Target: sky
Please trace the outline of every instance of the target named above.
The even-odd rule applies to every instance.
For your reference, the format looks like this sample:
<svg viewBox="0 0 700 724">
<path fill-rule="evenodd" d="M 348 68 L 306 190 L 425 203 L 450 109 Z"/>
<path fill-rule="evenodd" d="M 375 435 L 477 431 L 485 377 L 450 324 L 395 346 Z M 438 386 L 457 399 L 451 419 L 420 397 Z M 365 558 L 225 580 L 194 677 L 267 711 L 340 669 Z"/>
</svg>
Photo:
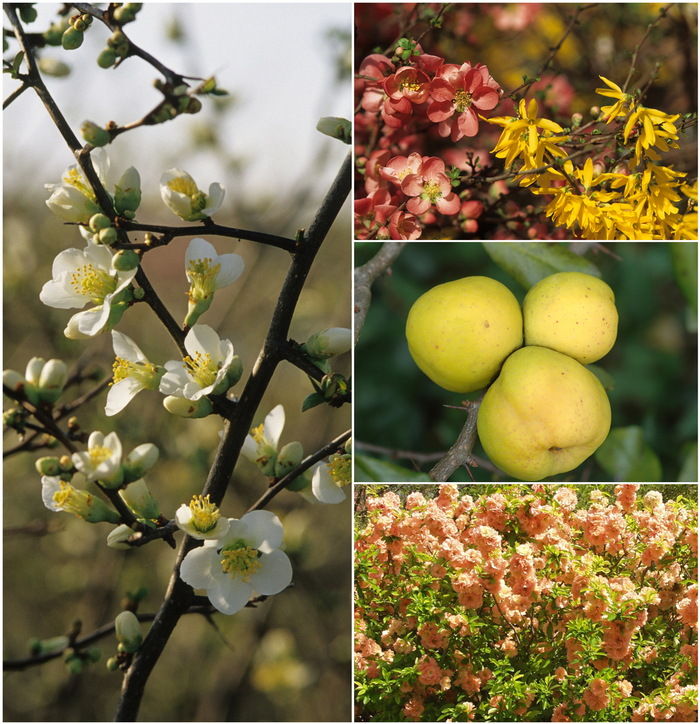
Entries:
<svg viewBox="0 0 700 724">
<path fill-rule="evenodd" d="M 309 161 L 324 144 L 329 154 L 329 163 L 319 183 L 328 186 L 346 154 L 348 146 L 319 134 L 315 127 L 320 116 L 352 116 L 351 84 L 347 78 L 343 88 L 334 83 L 336 69 L 333 44 L 325 38 L 330 28 L 352 30 L 350 3 L 147 3 L 125 31 L 134 42 L 176 72 L 204 77 L 214 74 L 220 87 L 229 91 L 238 101 L 236 109 L 226 115 L 223 126 L 227 152 L 248 162 L 245 188 L 236 191 L 254 198 L 257 193 L 268 193 L 279 183 L 296 184 Z M 102 126 L 111 119 L 121 125 L 141 118 L 163 98 L 152 85 L 161 74 L 138 58 L 130 58 L 116 69 L 99 69 L 95 60 L 110 34 L 106 27 L 96 21 L 86 34 L 84 44 L 74 52 L 52 47 L 43 53 L 68 63 L 73 70 L 69 78 L 47 78 L 48 87 L 76 133 L 85 119 Z M 204 190 L 215 180 L 227 184 L 221 161 L 216 155 L 191 148 L 191 126 L 200 124 L 213 113 L 205 98 L 201 114 L 179 117 L 168 123 L 123 134 L 107 148 L 117 179 L 128 166 L 135 165 L 141 175 L 143 189 L 156 187 L 162 172 L 174 166 L 187 170 Z M 61 172 L 75 161 L 33 91 L 27 91 L 4 111 L 4 180 L 7 185 L 38 178 L 42 184 L 59 181 Z M 43 31 L 55 17 L 59 4 L 39 3 L 39 19 L 28 28 L 33 31 Z M 175 17 L 188 42 L 174 43 L 166 38 Z M 4 74 L 4 98 L 18 85 Z M 11 57 L 16 44 L 5 55 Z"/>
</svg>

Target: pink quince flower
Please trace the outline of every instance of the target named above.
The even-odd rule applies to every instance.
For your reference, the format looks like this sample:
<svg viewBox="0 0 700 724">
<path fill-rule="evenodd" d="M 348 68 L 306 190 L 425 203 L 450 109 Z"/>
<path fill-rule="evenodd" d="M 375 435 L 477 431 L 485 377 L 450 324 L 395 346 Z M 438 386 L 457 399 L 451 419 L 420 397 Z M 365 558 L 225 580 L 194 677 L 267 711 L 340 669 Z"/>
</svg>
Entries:
<svg viewBox="0 0 700 724">
<path fill-rule="evenodd" d="M 420 154 L 413 152 L 408 157 L 402 156 L 396 156 L 392 158 L 383 166 L 378 169 L 377 173 L 382 178 L 393 183 L 398 186 L 402 186 L 403 181 L 407 176 L 420 173 L 422 162 L 422 158 Z"/>
<path fill-rule="evenodd" d="M 460 226 L 466 233 L 475 234 L 478 230 L 478 224 L 477 220 L 482 214 L 484 207 L 480 200 L 465 200 L 461 205 L 460 210 Z"/>
<path fill-rule="evenodd" d="M 427 117 L 432 121 L 439 124 L 439 132 L 442 137 L 451 136 L 452 141 L 456 141 L 465 136 L 473 137 L 477 134 L 479 120 L 477 112 L 489 112 L 498 104 L 502 90 L 489 74 L 487 67 L 479 64 L 473 67 L 467 62 L 461 66 L 446 64 L 439 68 L 431 84 L 430 93 L 434 102 L 427 108 Z"/>
<path fill-rule="evenodd" d="M 398 205 L 387 189 L 377 189 L 365 198 L 354 201 L 354 211 L 356 238 L 361 239 L 366 238 L 372 232 L 386 226 L 388 218 L 392 216 L 397 209 Z"/>
<path fill-rule="evenodd" d="M 421 236 L 422 230 L 419 220 L 413 215 L 398 211 L 391 218 L 389 227 L 391 240 L 413 240 L 417 239 Z"/>
<path fill-rule="evenodd" d="M 381 107 L 384 100 L 384 90 L 382 86 L 383 80 L 388 74 L 393 72 L 394 67 L 390 60 L 383 55 L 379 54 L 371 54 L 364 59 L 360 66 L 358 75 L 363 76 L 368 76 L 376 79 L 374 82 L 365 78 L 360 79 L 361 86 L 357 85 L 356 88 L 362 91 L 362 107 L 365 111 L 376 113 Z"/>
<path fill-rule="evenodd" d="M 459 197 L 453 192 L 451 182 L 445 174 L 445 163 L 437 157 L 424 157 L 419 168 L 404 177 L 401 183 L 401 189 L 408 196 L 414 197 L 408 201 L 406 207 L 409 212 L 416 215 L 424 214 L 434 205 L 440 213 L 447 215 L 455 214 L 459 211 L 460 205 Z"/>
<path fill-rule="evenodd" d="M 426 73 L 412 66 L 404 66 L 384 80 L 384 90 L 391 101 L 399 101 L 405 99 L 414 104 L 424 103 L 428 99 L 430 92 L 430 78 Z M 391 105 L 401 112 L 405 112 L 405 104 L 395 103 Z"/>
</svg>

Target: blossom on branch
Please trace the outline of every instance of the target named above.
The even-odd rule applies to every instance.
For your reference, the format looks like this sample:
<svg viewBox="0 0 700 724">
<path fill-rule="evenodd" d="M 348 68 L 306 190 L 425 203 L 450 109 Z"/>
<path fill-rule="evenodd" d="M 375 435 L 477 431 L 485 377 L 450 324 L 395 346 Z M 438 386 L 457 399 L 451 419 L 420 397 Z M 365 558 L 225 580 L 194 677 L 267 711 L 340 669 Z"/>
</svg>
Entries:
<svg viewBox="0 0 700 724">
<path fill-rule="evenodd" d="M 203 220 L 210 217 L 221 207 L 225 193 L 223 187 L 217 183 L 211 183 L 208 195 L 200 190 L 190 175 L 182 170 L 172 169 L 163 173 L 160 180 L 160 190 L 163 201 L 173 212 L 185 221 L 192 221 Z"/>
<path fill-rule="evenodd" d="M 68 338 L 75 339 L 91 337 L 113 328 L 117 324 L 131 299 L 131 293 L 128 288 L 138 270 L 120 271 L 113 268 L 111 252 L 106 247 L 89 244 L 84 250 L 72 249 L 63 250 L 55 259 L 52 268 L 53 279 L 44 285 L 40 294 L 41 301 L 48 306 L 61 309 L 82 308 L 91 300 L 96 306 L 91 309 L 74 315 L 64 333 Z"/>
<path fill-rule="evenodd" d="M 244 268 L 244 263 L 242 257 L 234 253 L 218 255 L 213 245 L 201 238 L 194 238 L 190 243 L 186 252 L 185 261 L 186 274 L 191 286 L 188 295 L 189 304 L 184 326 L 193 327 L 200 315 L 209 309 L 213 300 L 213 296 L 216 291 L 231 284 L 241 276 Z"/>
<path fill-rule="evenodd" d="M 63 173 L 61 182 L 56 184 L 46 184 L 45 188 L 51 192 L 51 197 L 45 202 L 51 211 L 67 222 L 87 224 L 93 215 L 102 211 L 97 202 L 94 191 L 78 165 L 72 165 Z M 101 149 L 97 149 L 91 155 L 91 159 L 99 180 L 104 184 L 109 167 L 109 159 L 106 153 Z"/>
<path fill-rule="evenodd" d="M 274 514 L 268 511 L 252 511 L 239 519 L 229 519 L 229 530 L 222 538 L 205 540 L 204 545 L 189 551 L 181 565 L 180 574 L 183 581 L 196 589 L 206 589 L 210 601 L 217 610 L 228 615 L 238 612 L 247 604 L 254 590 L 261 595 L 273 595 L 285 589 L 292 580 L 292 568 L 288 556 L 280 550 L 283 540 L 283 525 Z"/>
<path fill-rule="evenodd" d="M 230 340 L 221 340 L 216 332 L 207 325 L 196 325 L 188 332 L 184 343 L 188 356 L 183 360 L 168 361 L 165 365 L 166 372 L 160 380 L 159 391 L 165 395 L 195 401 L 209 394 L 223 394 L 231 385 L 228 374 L 235 371 L 237 356 L 234 356 L 234 349 Z"/>
<path fill-rule="evenodd" d="M 203 540 L 220 538 L 228 532 L 229 526 L 229 520 L 221 517 L 218 507 L 209 501 L 209 494 L 204 498 L 200 495 L 193 498 L 189 505 L 183 504 L 176 510 L 175 520 L 178 527 L 192 537 Z"/>
<path fill-rule="evenodd" d="M 94 431 L 89 437 L 87 451 L 73 453 L 72 458 L 75 467 L 86 476 L 88 481 L 98 481 L 106 487 L 111 488 L 119 487 L 123 479 L 123 473 L 121 469 L 122 446 L 117 433 L 113 432 L 105 436 L 100 431 Z"/>
<path fill-rule="evenodd" d="M 241 450 L 242 454 L 252 462 L 256 463 L 263 473 L 270 477 L 274 476 L 275 464 L 277 460 L 278 443 L 285 423 L 285 415 L 283 406 L 279 404 L 266 416 L 263 424 L 251 430 L 251 434 L 247 435 Z"/>
<path fill-rule="evenodd" d="M 108 507 L 104 502 L 87 491 L 74 488 L 71 484 L 63 481 L 57 476 L 42 476 L 42 499 L 46 507 L 53 512 L 65 512 L 72 513 L 87 522 L 95 523 L 100 522 L 109 522 L 115 524 L 119 522 L 120 516 Z"/>
<path fill-rule="evenodd" d="M 165 369 L 151 363 L 132 339 L 122 333 L 112 330 L 113 345 L 116 358 L 113 367 L 113 380 L 107 396 L 105 411 L 106 416 L 113 416 L 122 410 L 143 389 L 157 390 Z"/>
</svg>

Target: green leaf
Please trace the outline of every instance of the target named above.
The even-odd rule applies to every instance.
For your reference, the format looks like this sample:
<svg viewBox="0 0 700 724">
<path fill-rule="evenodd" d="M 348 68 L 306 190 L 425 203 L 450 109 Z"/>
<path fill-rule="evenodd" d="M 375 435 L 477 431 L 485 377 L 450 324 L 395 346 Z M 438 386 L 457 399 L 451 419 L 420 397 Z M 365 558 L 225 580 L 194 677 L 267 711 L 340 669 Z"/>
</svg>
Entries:
<svg viewBox="0 0 700 724">
<path fill-rule="evenodd" d="M 496 263 L 526 290 L 544 278 L 558 272 L 575 271 L 586 273 L 599 278 L 601 274 L 598 268 L 592 263 L 580 256 L 575 254 L 562 245 L 542 242 L 520 242 L 516 243 L 504 242 L 482 244 L 492 260 Z"/>
<path fill-rule="evenodd" d="M 683 462 L 682 468 L 679 475 L 677 482 L 696 482 L 698 479 L 698 444 L 696 440 L 690 447 Z"/>
<path fill-rule="evenodd" d="M 626 428 L 613 428 L 605 441 L 595 453 L 595 459 L 615 481 L 626 482 L 660 482 L 662 478 L 661 464 L 658 457 L 649 445 L 645 442 L 642 429 L 636 426 L 631 426 Z"/>
<path fill-rule="evenodd" d="M 312 393 L 305 398 L 302 405 L 302 412 L 324 403 L 325 403 L 325 399 L 322 394 L 316 393 Z"/>
<path fill-rule="evenodd" d="M 698 313 L 698 243 L 673 242 L 668 244 L 672 259 L 675 280 L 690 306 Z"/>
<path fill-rule="evenodd" d="M 363 455 L 358 454 L 354 456 L 355 482 L 433 482 L 430 477 L 423 473 L 412 471 L 397 465 Z"/>
</svg>

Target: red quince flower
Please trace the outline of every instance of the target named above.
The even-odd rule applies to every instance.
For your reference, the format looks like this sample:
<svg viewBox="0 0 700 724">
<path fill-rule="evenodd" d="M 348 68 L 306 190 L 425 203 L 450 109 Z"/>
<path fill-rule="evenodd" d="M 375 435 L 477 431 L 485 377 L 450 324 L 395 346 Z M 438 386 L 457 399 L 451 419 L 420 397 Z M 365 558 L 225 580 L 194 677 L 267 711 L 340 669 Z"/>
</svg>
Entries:
<svg viewBox="0 0 700 724">
<path fill-rule="evenodd" d="M 414 215 L 399 211 L 394 214 L 391 218 L 389 227 L 391 240 L 412 240 L 417 239 L 421 236 L 422 230 L 418 219 Z"/>
<path fill-rule="evenodd" d="M 473 137 L 477 134 L 479 119 L 477 112 L 483 113 L 491 110 L 498 104 L 502 90 L 489 74 L 486 66 L 478 64 L 472 68 L 468 62 L 461 66 L 446 64 L 439 68 L 429 90 L 434 102 L 427 108 L 427 117 L 432 121 L 439 124 L 439 134 L 444 137 L 450 135 L 452 140 L 456 141 L 465 136 Z"/>
<path fill-rule="evenodd" d="M 359 89 L 363 91 L 362 102 L 362 108 L 368 112 L 375 113 L 380 109 L 384 100 L 384 90 L 382 86 L 382 82 L 385 77 L 394 70 L 394 65 L 384 55 L 378 54 L 371 54 L 364 59 L 360 66 L 358 75 L 363 76 L 369 76 L 376 79 L 376 81 L 372 81 L 364 79 L 358 79 L 362 85 Z"/>
<path fill-rule="evenodd" d="M 460 207 L 459 197 L 453 192 L 451 182 L 445 174 L 445 163 L 437 157 L 424 157 L 421 161 L 420 166 L 411 173 L 405 176 L 401 182 L 401 189 L 408 196 L 414 197 L 409 200 L 406 206 L 407 210 L 413 214 L 418 215 L 424 214 L 434 205 L 441 214 L 450 215 L 457 213 Z M 411 154 L 410 159 L 418 154 Z"/>
<path fill-rule="evenodd" d="M 406 66 L 401 68 L 395 73 L 391 75 L 384 80 L 384 89 L 388 97 L 394 101 L 404 98 L 412 103 L 417 104 L 423 103 L 428 99 L 430 92 L 430 77 L 423 71 L 411 66 Z"/>
</svg>

